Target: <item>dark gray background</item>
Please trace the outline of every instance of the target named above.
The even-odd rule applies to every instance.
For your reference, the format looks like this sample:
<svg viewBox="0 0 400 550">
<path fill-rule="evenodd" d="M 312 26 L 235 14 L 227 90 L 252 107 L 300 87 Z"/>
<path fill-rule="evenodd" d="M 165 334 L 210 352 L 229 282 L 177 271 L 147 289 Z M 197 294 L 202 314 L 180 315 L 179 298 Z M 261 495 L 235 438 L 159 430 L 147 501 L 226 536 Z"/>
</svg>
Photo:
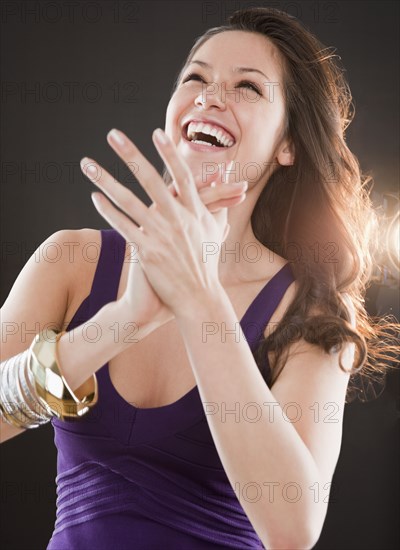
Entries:
<svg viewBox="0 0 400 550">
<path fill-rule="evenodd" d="M 349 146 L 358 156 L 362 169 L 374 175 L 376 191 L 395 191 L 398 187 L 398 24 L 398 5 L 388 1 L 358 2 L 320 2 L 172 1 L 124 2 L 108 1 L 2 2 L 1 103 L 2 124 L 1 139 L 1 239 L 2 253 L 1 302 L 5 300 L 19 272 L 35 248 L 52 233 L 62 228 L 107 227 L 92 205 L 89 193 L 95 188 L 80 174 L 79 161 L 85 155 L 95 158 L 136 191 L 142 199 L 148 200 L 106 143 L 106 134 L 113 126 L 125 131 L 158 168 L 162 166 L 151 141 L 152 129 L 164 125 L 165 110 L 174 79 L 194 39 L 209 27 L 223 24 L 227 15 L 236 9 L 253 5 L 272 5 L 299 17 L 327 46 L 335 46 L 346 68 L 356 107 L 356 116 L 347 133 Z M 334 480 L 335 485 L 323 533 L 316 548 L 321 550 L 390 549 L 398 547 L 398 417 L 396 413 L 397 378 L 389 377 L 387 388 L 381 398 L 366 405 L 352 404 L 346 408 L 342 451 Z M 52 533 L 55 517 L 55 494 L 56 456 L 51 425 L 27 432 L 1 446 L 1 541 L 7 549 L 44 549 Z M 376 291 L 369 298 L 370 312 L 398 312 L 398 292 L 390 291 L 387 310 L 376 304 Z"/>
</svg>

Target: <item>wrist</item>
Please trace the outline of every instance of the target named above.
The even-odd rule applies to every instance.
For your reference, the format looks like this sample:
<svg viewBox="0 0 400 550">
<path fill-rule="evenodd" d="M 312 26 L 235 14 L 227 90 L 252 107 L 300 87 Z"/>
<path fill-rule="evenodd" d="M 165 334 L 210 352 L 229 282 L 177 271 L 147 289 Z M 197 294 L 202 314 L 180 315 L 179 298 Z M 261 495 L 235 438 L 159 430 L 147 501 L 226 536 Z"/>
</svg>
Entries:
<svg viewBox="0 0 400 550">
<path fill-rule="evenodd" d="M 173 318 L 172 313 L 170 317 L 171 318 L 159 319 L 149 322 L 141 322 L 131 314 L 129 308 L 124 300 L 120 298 L 120 300 L 108 303 L 103 309 L 105 309 L 105 314 L 109 320 L 109 323 L 113 325 L 120 334 L 125 334 L 125 338 L 119 340 L 126 343 L 121 351 L 130 345 L 129 343 L 134 343 L 142 340 L 158 328 Z"/>
<path fill-rule="evenodd" d="M 177 321 L 181 326 L 196 321 L 203 321 L 213 317 L 226 307 L 232 307 L 228 296 L 225 290 L 221 284 L 219 282 L 211 288 L 200 292 L 196 292 L 194 296 L 189 300 L 182 300 L 182 304 L 178 311 L 175 311 L 175 316 Z"/>
</svg>

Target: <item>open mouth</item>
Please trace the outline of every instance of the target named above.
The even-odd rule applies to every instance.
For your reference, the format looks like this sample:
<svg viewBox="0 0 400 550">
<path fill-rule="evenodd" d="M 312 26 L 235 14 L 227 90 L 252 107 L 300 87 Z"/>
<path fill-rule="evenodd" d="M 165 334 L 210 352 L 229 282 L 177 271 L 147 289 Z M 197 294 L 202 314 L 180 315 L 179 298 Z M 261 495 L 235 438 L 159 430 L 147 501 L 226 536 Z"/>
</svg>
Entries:
<svg viewBox="0 0 400 550">
<path fill-rule="evenodd" d="M 191 121 L 183 127 L 183 136 L 187 141 L 201 145 L 205 145 L 210 147 L 229 148 L 233 146 L 236 140 L 227 131 L 216 125 L 213 124 Z"/>
</svg>

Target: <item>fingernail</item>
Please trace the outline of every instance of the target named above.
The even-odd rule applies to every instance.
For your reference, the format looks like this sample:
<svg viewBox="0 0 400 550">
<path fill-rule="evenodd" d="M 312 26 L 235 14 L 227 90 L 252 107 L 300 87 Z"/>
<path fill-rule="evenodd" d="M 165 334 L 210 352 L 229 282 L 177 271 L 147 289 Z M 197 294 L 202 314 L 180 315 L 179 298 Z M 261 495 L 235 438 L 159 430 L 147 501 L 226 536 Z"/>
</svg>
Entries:
<svg viewBox="0 0 400 550">
<path fill-rule="evenodd" d="M 94 178 L 98 176 L 98 168 L 95 162 L 87 157 L 83 157 L 85 158 L 81 159 L 80 164 L 82 171 L 89 177 Z"/>
<path fill-rule="evenodd" d="M 154 131 L 154 135 L 157 141 L 162 144 L 167 144 L 168 142 L 168 138 L 166 134 L 164 133 L 162 129 L 158 128 Z"/>
<path fill-rule="evenodd" d="M 99 195 L 101 194 L 96 193 L 92 193 L 91 196 L 91 198 L 93 202 L 96 206 L 100 205 Z"/>
<path fill-rule="evenodd" d="M 216 183 L 214 180 L 212 183 L 211 181 L 210 187 L 215 188 L 216 187 Z"/>
<path fill-rule="evenodd" d="M 121 146 L 125 144 L 125 140 L 122 135 L 118 130 L 114 129 L 113 129 L 108 133 L 108 137 L 110 137 L 117 145 Z"/>
<path fill-rule="evenodd" d="M 81 168 L 86 171 L 88 170 L 92 170 L 93 166 L 93 161 L 90 159 L 86 157 L 85 157 L 81 159 L 80 164 Z"/>
<path fill-rule="evenodd" d="M 91 165 L 90 164 L 87 168 L 87 172 L 93 176 L 97 175 L 97 170 L 95 166 Z"/>
</svg>

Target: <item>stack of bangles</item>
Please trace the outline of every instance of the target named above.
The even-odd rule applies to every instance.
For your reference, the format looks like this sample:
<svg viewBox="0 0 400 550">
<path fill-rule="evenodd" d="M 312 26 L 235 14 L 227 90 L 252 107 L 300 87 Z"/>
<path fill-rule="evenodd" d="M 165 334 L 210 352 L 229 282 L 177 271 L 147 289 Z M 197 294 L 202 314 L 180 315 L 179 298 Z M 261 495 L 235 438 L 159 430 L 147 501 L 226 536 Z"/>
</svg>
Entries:
<svg viewBox="0 0 400 550">
<path fill-rule="evenodd" d="M 92 386 L 89 393 L 80 400 L 70 388 L 60 371 L 57 356 L 57 342 L 65 332 L 58 332 L 51 330 L 45 330 L 36 335 L 29 349 L 1 363 L 0 378 L 0 417 L 9 424 L 21 429 L 35 428 L 50 421 L 53 416 L 63 420 L 82 417 L 97 403 L 98 395 L 97 379 L 94 373 L 90 381 Z"/>
</svg>

